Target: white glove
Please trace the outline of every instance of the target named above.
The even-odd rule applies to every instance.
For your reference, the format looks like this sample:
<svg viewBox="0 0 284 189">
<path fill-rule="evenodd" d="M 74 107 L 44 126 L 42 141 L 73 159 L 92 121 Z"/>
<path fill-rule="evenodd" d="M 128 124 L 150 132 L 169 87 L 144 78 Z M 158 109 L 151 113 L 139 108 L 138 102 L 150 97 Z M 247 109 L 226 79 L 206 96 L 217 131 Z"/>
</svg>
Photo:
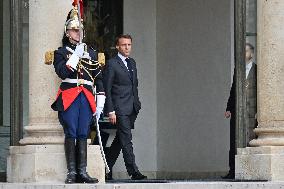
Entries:
<svg viewBox="0 0 284 189">
<path fill-rule="evenodd" d="M 71 56 L 70 57 L 66 64 L 67 65 L 76 70 L 77 69 L 77 65 L 79 61 L 79 59 L 83 56 L 85 47 L 86 44 L 84 43 L 80 43 L 82 44 L 77 45 L 75 50 Z M 68 49 L 67 49 L 67 50 L 71 51 Z"/>
<path fill-rule="evenodd" d="M 84 52 L 83 56 L 80 58 L 89 59 L 90 61 L 91 57 L 90 57 L 88 52 Z"/>
<path fill-rule="evenodd" d="M 99 120 L 100 116 L 103 111 L 104 106 L 105 102 L 105 97 L 106 99 L 105 95 L 97 95 L 96 104 L 97 102 L 96 106 L 96 110 L 95 114 L 98 120 Z"/>
<path fill-rule="evenodd" d="M 76 70 L 77 69 L 77 65 L 79 61 L 79 57 L 74 53 L 73 53 L 68 60 L 66 64 L 67 65 Z"/>
<path fill-rule="evenodd" d="M 82 57 L 84 53 L 86 44 L 84 43 L 80 43 L 82 44 L 77 45 L 75 50 L 74 53 L 75 54 L 80 58 L 82 58 Z"/>
</svg>

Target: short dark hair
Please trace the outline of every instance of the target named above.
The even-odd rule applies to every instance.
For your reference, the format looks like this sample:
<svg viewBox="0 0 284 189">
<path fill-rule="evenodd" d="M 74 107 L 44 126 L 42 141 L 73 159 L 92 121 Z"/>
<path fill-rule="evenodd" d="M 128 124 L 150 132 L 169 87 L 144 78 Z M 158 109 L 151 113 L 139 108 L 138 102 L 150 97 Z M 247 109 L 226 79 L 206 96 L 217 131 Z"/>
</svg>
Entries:
<svg viewBox="0 0 284 189">
<path fill-rule="evenodd" d="M 246 43 L 246 47 L 247 45 L 252 51 L 254 54 L 254 49 L 255 49 L 253 45 L 250 43 Z"/>
<path fill-rule="evenodd" d="M 132 38 L 131 35 L 127 34 L 121 34 L 117 36 L 115 40 L 115 45 L 118 45 L 119 39 L 123 38 L 130 39 L 132 42 Z"/>
</svg>

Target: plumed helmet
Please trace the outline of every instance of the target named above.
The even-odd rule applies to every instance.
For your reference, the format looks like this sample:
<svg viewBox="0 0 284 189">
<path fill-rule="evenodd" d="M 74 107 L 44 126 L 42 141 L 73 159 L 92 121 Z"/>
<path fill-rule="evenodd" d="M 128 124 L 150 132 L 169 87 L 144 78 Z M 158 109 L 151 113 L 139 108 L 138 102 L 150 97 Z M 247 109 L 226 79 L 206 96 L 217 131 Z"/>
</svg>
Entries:
<svg viewBox="0 0 284 189">
<path fill-rule="evenodd" d="M 68 29 L 82 29 L 83 31 L 83 26 L 82 21 L 80 24 L 78 10 L 77 6 L 74 6 L 72 10 L 69 13 L 67 19 L 65 23 L 65 34 Z"/>
</svg>

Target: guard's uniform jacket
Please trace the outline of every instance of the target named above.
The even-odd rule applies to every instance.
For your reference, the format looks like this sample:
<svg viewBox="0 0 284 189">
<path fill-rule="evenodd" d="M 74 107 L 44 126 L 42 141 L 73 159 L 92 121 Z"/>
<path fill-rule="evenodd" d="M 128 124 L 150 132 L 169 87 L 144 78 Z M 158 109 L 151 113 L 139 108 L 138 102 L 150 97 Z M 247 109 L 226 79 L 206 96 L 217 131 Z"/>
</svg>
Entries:
<svg viewBox="0 0 284 189">
<path fill-rule="evenodd" d="M 103 87 L 101 70 L 100 70 L 99 66 L 92 66 L 86 63 L 82 63 L 83 67 L 80 69 L 79 74 L 76 70 L 72 71 L 72 68 L 68 67 L 66 63 L 72 54 L 66 48 L 67 46 L 74 50 L 75 50 L 76 46 L 70 43 L 65 46 L 61 47 L 54 52 L 54 63 L 53 63 L 55 70 L 56 74 L 63 80 L 58 91 L 57 96 L 55 102 L 51 106 L 53 110 L 58 111 L 65 111 L 72 103 L 80 93 L 84 93 L 90 105 L 92 112 L 95 113 L 96 109 L 95 99 L 93 94 L 93 90 L 94 86 L 91 86 L 90 83 L 93 82 L 92 77 L 94 78 L 94 84 L 96 88 L 97 93 L 104 91 Z M 97 61 L 97 53 L 91 49 L 88 50 L 89 55 L 93 61 Z M 69 79 L 73 80 L 78 79 L 83 83 L 72 83 L 68 82 Z M 87 59 L 82 59 L 88 62 L 90 61 Z"/>
</svg>

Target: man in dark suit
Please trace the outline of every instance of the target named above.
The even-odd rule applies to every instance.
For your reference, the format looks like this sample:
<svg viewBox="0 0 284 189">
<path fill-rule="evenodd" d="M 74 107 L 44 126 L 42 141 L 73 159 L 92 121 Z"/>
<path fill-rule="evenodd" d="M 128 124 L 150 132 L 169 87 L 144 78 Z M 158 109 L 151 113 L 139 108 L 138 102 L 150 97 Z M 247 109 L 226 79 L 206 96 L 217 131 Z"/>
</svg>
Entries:
<svg viewBox="0 0 284 189">
<path fill-rule="evenodd" d="M 254 48 L 250 43 L 246 43 L 246 53 L 245 57 L 246 65 L 246 76 L 245 85 L 246 107 L 246 112 L 248 120 L 248 127 L 246 136 L 247 146 L 249 141 L 257 137 L 253 131 L 255 127 L 256 129 L 257 123 L 256 117 L 257 107 L 257 79 L 256 81 L 257 75 L 257 65 L 253 62 Z M 233 83 L 231 87 L 230 94 L 227 104 L 225 115 L 226 118 L 231 118 L 230 123 L 230 142 L 229 161 L 229 165 L 230 169 L 228 175 L 222 178 L 234 178 L 235 174 L 235 161 L 236 147 L 235 143 L 236 137 L 235 113 L 236 109 L 235 107 L 236 101 L 236 77 L 234 73 L 233 79 Z"/>
<path fill-rule="evenodd" d="M 256 134 L 252 131 L 257 127 L 257 121 L 256 117 L 257 111 L 257 66 L 253 60 L 254 48 L 250 43 L 246 43 L 246 57 L 251 57 L 250 59 L 246 60 L 246 77 L 245 86 L 246 106 L 246 112 L 248 120 L 248 127 L 246 136 L 247 146 L 249 146 L 249 142 L 254 139 L 256 138 Z"/>
<path fill-rule="evenodd" d="M 131 131 L 134 127 L 134 123 L 141 107 L 141 104 L 138 95 L 138 84 L 136 64 L 135 60 L 129 57 L 131 52 L 132 39 L 130 35 L 119 35 L 116 40 L 116 46 L 118 53 L 115 57 L 109 60 L 106 65 L 103 78 L 106 96 L 105 111 L 108 114 L 110 123 L 117 126 L 116 136 L 111 146 L 106 153 L 106 159 L 111 170 L 118 157 L 121 150 L 122 150 L 124 160 L 127 171 L 133 180 L 137 180 L 146 179 L 147 177 L 141 174 L 135 162 L 135 157 L 133 152 L 132 135 Z M 112 179 L 112 172 L 108 175 L 108 179 Z"/>
</svg>

